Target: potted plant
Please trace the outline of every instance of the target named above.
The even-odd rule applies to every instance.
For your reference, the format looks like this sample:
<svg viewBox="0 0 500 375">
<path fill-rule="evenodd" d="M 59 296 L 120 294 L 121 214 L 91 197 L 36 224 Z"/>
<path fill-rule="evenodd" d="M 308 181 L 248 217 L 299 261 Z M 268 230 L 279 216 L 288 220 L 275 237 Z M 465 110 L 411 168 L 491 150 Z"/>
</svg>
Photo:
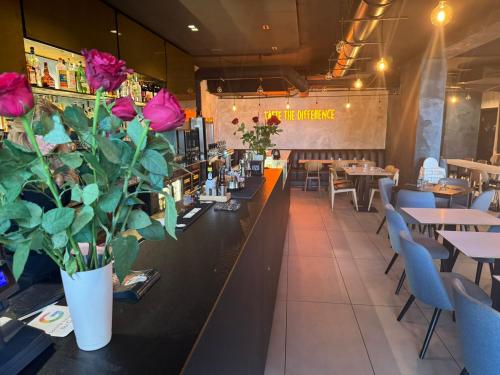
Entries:
<svg viewBox="0 0 500 375">
<path fill-rule="evenodd" d="M 248 143 L 249 149 L 258 157 L 254 157 L 255 160 L 264 160 L 266 156 L 266 150 L 276 145 L 271 142 L 271 136 L 278 134 L 283 130 L 277 127 L 281 122 L 277 116 L 273 115 L 264 123 L 260 123 L 258 116 L 252 118 L 254 125 L 252 130 L 247 130 L 245 125 L 242 121 L 241 125 L 237 117 L 232 120 L 233 125 L 239 125 L 237 129 L 234 133 L 236 135 L 237 132 L 242 133 L 240 138 L 244 146 Z"/>
<path fill-rule="evenodd" d="M 166 232 L 175 239 L 176 212 L 174 199 L 163 191 L 164 178 L 172 174 L 174 150 L 163 133 L 174 129 L 185 121 L 185 114 L 174 97 L 163 88 L 141 111 L 129 97 L 107 100 L 103 93 L 116 91 L 131 71 L 122 61 L 109 54 L 95 50 L 82 50 L 86 63 L 86 74 L 89 84 L 95 91 L 95 106 L 93 119 L 89 119 L 80 107 L 72 106 L 66 107 L 63 113 L 33 117 L 34 98 L 25 76 L 15 73 L 0 73 L 0 115 L 17 118 L 21 123 L 29 142 L 29 147 L 5 140 L 0 150 L 0 243 L 13 252 L 13 273 L 17 279 L 22 273 L 30 251 L 44 252 L 60 267 L 67 302 L 70 310 L 78 346 L 84 350 L 95 350 L 104 346 L 111 340 L 112 296 L 112 277 L 113 267 L 120 281 L 128 274 L 140 248 L 135 236 L 123 234 L 127 229 L 136 229 L 144 239 L 159 240 L 164 238 Z M 140 207 L 141 202 L 137 196 L 142 193 L 165 194 L 166 204 L 164 224 L 149 217 Z M 69 144 L 72 140 L 65 127 L 69 127 L 81 146 L 79 150 L 67 153 L 57 152 L 43 153 L 40 143 L 56 145 Z M 45 212 L 39 205 L 24 199 L 22 192 L 28 188 L 46 195 L 56 207 Z M 71 169 L 77 177 L 56 184 L 55 174 Z M 71 195 L 72 205 L 64 206 L 61 198 L 64 194 Z M 130 188 L 132 180 L 137 183 L 135 189 Z M 125 132 L 124 121 L 129 122 Z"/>
</svg>

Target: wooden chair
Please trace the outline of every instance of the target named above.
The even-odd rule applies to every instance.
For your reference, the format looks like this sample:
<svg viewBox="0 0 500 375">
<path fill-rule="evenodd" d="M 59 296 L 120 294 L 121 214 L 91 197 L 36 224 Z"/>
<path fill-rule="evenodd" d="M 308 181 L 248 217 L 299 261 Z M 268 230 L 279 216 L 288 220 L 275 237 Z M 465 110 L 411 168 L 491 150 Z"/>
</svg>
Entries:
<svg viewBox="0 0 500 375">
<path fill-rule="evenodd" d="M 356 190 L 352 182 L 348 180 L 339 179 L 334 167 L 330 167 L 329 170 L 330 192 L 331 208 L 333 212 L 335 195 L 343 193 L 352 193 L 354 203 L 356 211 L 358 211 L 358 207 Z"/>
<path fill-rule="evenodd" d="M 319 192 L 321 187 L 320 180 L 320 170 L 322 167 L 322 163 L 317 161 L 307 161 L 305 164 L 306 176 L 304 188 L 304 191 L 307 191 L 308 183 L 309 180 L 317 180 L 318 182 L 318 190 Z"/>
</svg>

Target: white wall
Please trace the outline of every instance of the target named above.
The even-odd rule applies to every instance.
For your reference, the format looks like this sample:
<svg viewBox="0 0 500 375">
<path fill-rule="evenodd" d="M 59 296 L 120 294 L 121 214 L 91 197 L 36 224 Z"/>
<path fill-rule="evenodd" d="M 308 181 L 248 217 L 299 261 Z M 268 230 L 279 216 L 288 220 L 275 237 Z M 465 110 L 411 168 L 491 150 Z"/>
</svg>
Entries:
<svg viewBox="0 0 500 375">
<path fill-rule="evenodd" d="M 363 96 L 368 92 L 356 93 L 351 93 L 350 99 L 351 109 L 345 109 L 346 97 L 329 97 L 325 95 L 343 95 L 339 93 L 313 93 L 314 97 L 298 97 L 290 98 L 290 110 L 312 110 L 316 109 L 335 110 L 335 116 L 333 120 L 297 120 L 293 121 L 282 119 L 281 127 L 285 131 L 272 139 L 280 149 L 384 149 L 385 145 L 387 121 L 387 95 L 386 91 L 380 91 L 380 96 Z M 236 148 L 243 148 L 238 135 L 232 135 L 237 127 L 230 122 L 236 117 L 248 125 L 252 126 L 252 117 L 258 115 L 263 119 L 265 111 L 279 110 L 283 113 L 286 109 L 287 98 L 276 98 L 260 99 L 260 108 L 258 99 L 236 99 L 235 103 L 237 108 L 236 112 L 232 111 L 233 99 L 222 99 L 205 92 L 202 96 L 202 104 L 203 116 L 214 118 L 217 139 L 225 139 L 229 147 Z"/>
</svg>

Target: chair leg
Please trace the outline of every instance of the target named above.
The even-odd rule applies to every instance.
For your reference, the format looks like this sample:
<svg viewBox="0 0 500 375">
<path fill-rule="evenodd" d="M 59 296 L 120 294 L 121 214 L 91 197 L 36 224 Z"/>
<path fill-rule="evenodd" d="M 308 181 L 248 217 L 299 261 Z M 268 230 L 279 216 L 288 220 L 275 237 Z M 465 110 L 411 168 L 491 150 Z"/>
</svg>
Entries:
<svg viewBox="0 0 500 375">
<path fill-rule="evenodd" d="M 354 203 L 355 205 L 356 211 L 358 211 L 358 208 L 357 195 L 355 190 L 352 191 Z"/>
<path fill-rule="evenodd" d="M 308 172 L 306 172 L 306 177 L 305 182 L 304 191 L 307 191 L 307 188 L 309 176 Z"/>
<path fill-rule="evenodd" d="M 376 234 L 379 234 L 386 220 L 386 217 L 384 216 L 377 230 Z"/>
<path fill-rule="evenodd" d="M 475 280 L 475 284 L 479 285 L 482 271 L 483 265 L 483 263 L 482 262 L 478 262 L 477 268 L 476 271 Z"/>
<path fill-rule="evenodd" d="M 399 295 L 401 289 L 403 285 L 404 281 L 406 277 L 405 269 L 402 273 L 396 289 L 395 294 L 398 295 Z"/>
<path fill-rule="evenodd" d="M 390 270 L 395 262 L 399 255 L 398 253 L 395 253 L 389 263 L 385 271 L 385 274 L 387 274 Z"/>
<path fill-rule="evenodd" d="M 494 268 L 493 263 L 488 263 L 490 271 L 491 276 L 495 275 L 494 274 Z"/>
<path fill-rule="evenodd" d="M 460 252 L 459 250 L 455 250 L 455 252 L 453 256 L 451 267 L 452 268 L 453 268 L 455 264 Z"/>
<path fill-rule="evenodd" d="M 368 207 L 368 211 L 370 211 L 373 199 L 375 194 L 375 190 L 373 189 L 371 189 L 370 194 L 369 202 Z"/>
<path fill-rule="evenodd" d="M 438 321 L 442 310 L 437 308 L 434 311 L 425 339 L 419 356 L 421 358 L 419 359 L 424 359 L 427 350 L 431 339 Z"/>
<path fill-rule="evenodd" d="M 464 367 L 461 372 L 460 375 L 469 375 L 469 374 L 466 368 Z"/>
<path fill-rule="evenodd" d="M 401 311 L 398 317 L 397 316 L 397 321 L 401 321 L 404 316 L 414 301 L 415 300 L 415 296 L 411 294 L 408 300 Z"/>
<path fill-rule="evenodd" d="M 334 205 L 335 193 L 332 189 L 331 205 L 331 208 L 333 212 Z"/>
</svg>

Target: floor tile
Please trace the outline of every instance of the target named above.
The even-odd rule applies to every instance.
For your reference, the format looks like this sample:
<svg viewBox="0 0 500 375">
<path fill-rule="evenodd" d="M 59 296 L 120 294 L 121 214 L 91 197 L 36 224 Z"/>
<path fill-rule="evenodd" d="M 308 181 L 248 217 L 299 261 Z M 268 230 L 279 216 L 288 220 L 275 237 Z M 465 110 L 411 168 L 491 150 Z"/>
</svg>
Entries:
<svg viewBox="0 0 500 375">
<path fill-rule="evenodd" d="M 286 359 L 285 374 L 290 375 L 300 375 L 315 374 L 336 375 L 353 374 L 360 375 L 373 373 L 352 309 L 351 305 L 339 304 L 292 302 L 288 301 L 287 326 Z"/>
<path fill-rule="evenodd" d="M 286 320 L 287 310 L 285 301 L 277 301 L 275 307 L 271 335 L 268 347 L 267 360 L 266 362 L 265 375 L 284 375 L 285 367 L 286 332 Z"/>
<path fill-rule="evenodd" d="M 370 359 L 376 374 L 390 375 L 403 374 L 458 374 L 461 370 L 437 335 L 432 339 L 425 359 L 421 361 L 418 357 L 429 323 L 422 314 L 419 309 L 414 306 L 409 310 L 401 322 L 395 320 L 400 310 L 394 307 L 378 306 L 363 306 L 357 305 L 354 309 Z"/>
<path fill-rule="evenodd" d="M 332 302 L 330 303 L 348 303 L 349 299 L 337 264 L 334 258 L 312 257 L 304 257 L 290 256 L 288 259 L 288 291 L 287 296 L 288 300 L 299 301 Z"/>
<path fill-rule="evenodd" d="M 332 247 L 327 232 L 323 230 L 313 229 L 291 229 L 289 235 L 288 254 L 296 256 L 310 256 L 333 257 Z"/>
<path fill-rule="evenodd" d="M 288 283 L 288 275 L 287 271 L 288 267 L 288 257 L 284 256 L 282 261 L 279 279 L 276 300 L 279 301 L 285 301 L 287 297 Z"/>
</svg>

